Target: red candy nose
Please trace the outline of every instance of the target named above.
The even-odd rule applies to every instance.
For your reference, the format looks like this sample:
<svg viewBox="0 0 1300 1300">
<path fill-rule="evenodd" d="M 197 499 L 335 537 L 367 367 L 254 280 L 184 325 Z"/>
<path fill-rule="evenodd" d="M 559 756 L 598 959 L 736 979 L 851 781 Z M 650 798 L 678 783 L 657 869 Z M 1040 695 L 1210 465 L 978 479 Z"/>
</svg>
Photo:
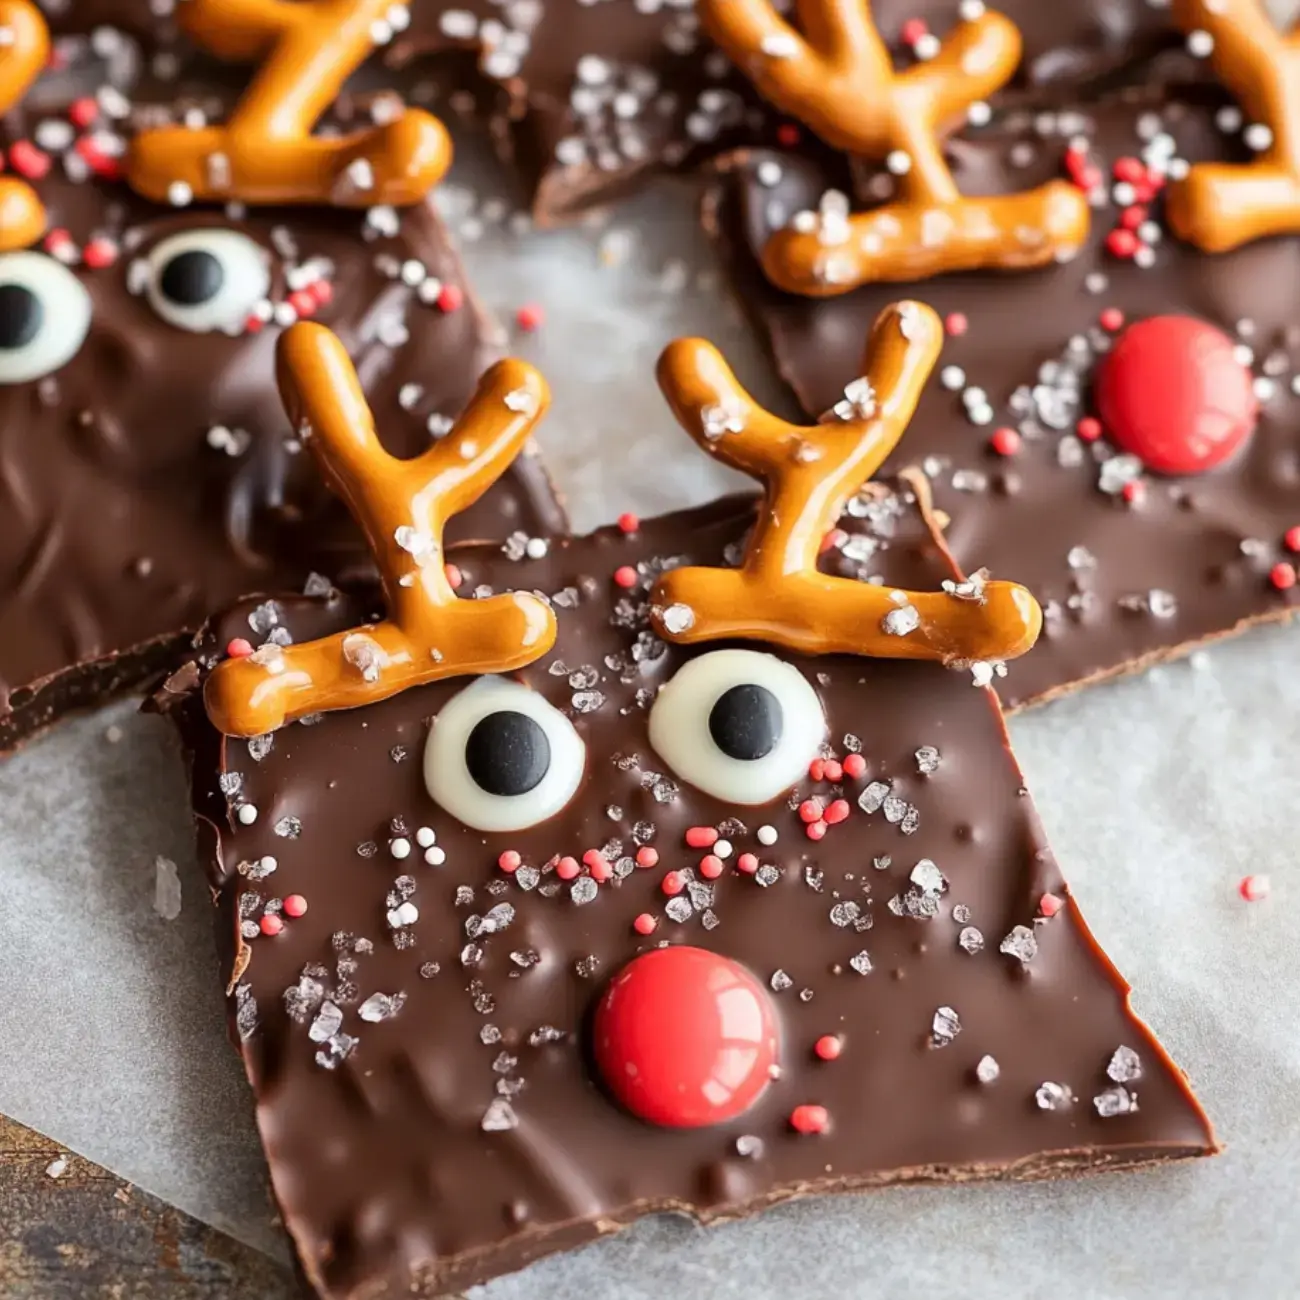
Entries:
<svg viewBox="0 0 1300 1300">
<path fill-rule="evenodd" d="M 1118 447 L 1139 457 L 1149 470 L 1167 474 L 1198 474 L 1227 461 L 1249 437 L 1257 421 L 1258 407 L 1249 370 L 1235 357 L 1233 340 L 1208 323 L 1186 316 L 1158 316 L 1139 321 L 1126 329 L 1100 368 L 1096 383 L 1096 404 L 1107 434 Z"/>
<path fill-rule="evenodd" d="M 611 980 L 597 1008 L 593 1026 L 595 1059 L 606 1085 L 624 1107 L 640 1118 L 661 1126 L 685 1128 L 716 1124 L 743 1114 L 765 1087 L 777 1058 L 777 1034 L 772 1007 L 765 989 L 746 968 L 720 955 L 694 947 L 676 946 L 655 950 L 636 957 Z"/>
</svg>

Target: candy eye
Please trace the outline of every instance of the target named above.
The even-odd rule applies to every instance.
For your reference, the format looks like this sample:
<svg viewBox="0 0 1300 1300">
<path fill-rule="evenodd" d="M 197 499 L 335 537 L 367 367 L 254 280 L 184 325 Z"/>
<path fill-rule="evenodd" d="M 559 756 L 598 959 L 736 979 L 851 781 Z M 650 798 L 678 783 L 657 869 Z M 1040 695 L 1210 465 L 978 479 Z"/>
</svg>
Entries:
<svg viewBox="0 0 1300 1300">
<path fill-rule="evenodd" d="M 24 250 L 0 256 L 0 384 L 17 384 L 39 379 L 64 366 L 75 356 L 88 334 L 92 313 L 91 297 L 75 275 L 51 256 Z"/>
<path fill-rule="evenodd" d="M 180 329 L 198 333 L 219 331 L 240 333 L 258 303 L 266 299 L 271 285 L 267 253 L 249 238 L 232 230 L 201 229 L 183 232 L 160 241 L 147 255 L 145 291 L 151 305 L 164 320 Z"/>
<path fill-rule="evenodd" d="M 585 746 L 570 722 L 540 695 L 515 682 L 497 677 L 482 677 L 452 699 L 434 719 L 425 749 L 424 778 L 432 799 L 461 822 L 477 830 L 498 832 L 522 830 L 545 820 L 565 807 L 581 783 L 585 765 Z"/>
<path fill-rule="evenodd" d="M 737 649 L 710 652 L 685 663 L 660 691 L 649 715 L 649 736 L 652 746 L 677 775 L 708 794 L 731 803 L 754 805 L 772 801 L 798 781 L 818 754 L 828 728 L 818 694 L 799 671 L 774 655 Z"/>
</svg>

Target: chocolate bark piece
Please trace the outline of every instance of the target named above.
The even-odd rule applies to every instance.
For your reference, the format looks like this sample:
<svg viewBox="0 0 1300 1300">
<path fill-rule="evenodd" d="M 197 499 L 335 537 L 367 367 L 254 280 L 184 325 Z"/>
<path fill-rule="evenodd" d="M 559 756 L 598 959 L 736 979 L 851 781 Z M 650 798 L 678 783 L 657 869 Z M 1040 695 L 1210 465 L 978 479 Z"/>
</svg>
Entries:
<svg viewBox="0 0 1300 1300">
<path fill-rule="evenodd" d="M 58 237 L 47 241 L 91 297 L 90 329 L 71 361 L 39 379 L 0 386 L 0 753 L 73 708 L 95 704 L 160 671 L 209 613 L 250 590 L 299 587 L 313 570 L 338 580 L 373 571 L 358 530 L 307 462 L 281 407 L 274 376 L 275 321 L 236 334 L 191 332 L 168 321 L 155 307 L 165 266 L 145 269 L 164 241 L 191 236 L 189 251 L 233 287 L 261 265 L 270 269 L 269 301 L 285 321 L 297 315 L 292 302 L 338 331 L 352 351 L 392 452 L 413 455 L 462 407 L 481 371 L 499 354 L 500 331 L 476 303 L 446 232 L 431 207 L 351 213 L 331 210 L 249 211 L 235 217 L 217 209 L 162 210 L 112 182 L 68 177 L 88 169 L 73 145 L 36 185 Z M 526 454 L 484 500 L 452 524 L 455 539 L 547 534 L 565 528 L 564 516 L 538 456 Z M 11 257 L 0 258 L 0 283 L 21 282 L 52 318 L 67 309 L 52 256 L 23 253 L 38 263 L 18 275 Z"/>
<path fill-rule="evenodd" d="M 1295 505 L 1300 396 L 1291 379 L 1300 364 L 1294 305 L 1300 292 L 1300 239 L 1270 239 L 1210 258 L 1165 231 L 1158 197 L 1134 235 L 1138 260 L 1107 251 L 1123 212 L 1111 169 L 1118 160 L 1239 158 L 1242 142 L 1215 123 L 1232 123 L 1231 104 L 1208 92 L 1180 102 L 1147 98 L 1008 122 L 950 143 L 958 183 L 964 193 L 997 193 L 1024 188 L 1061 173 L 1068 143 L 1087 137 L 1089 161 L 1106 177 L 1106 202 L 1094 209 L 1090 241 L 1071 261 L 1032 273 L 944 275 L 918 283 L 869 286 L 842 297 L 817 300 L 786 295 L 766 282 L 755 258 L 770 232 L 802 209 L 815 209 L 828 187 L 881 197 L 888 178 L 849 175 L 847 167 L 755 152 L 729 158 L 706 205 L 706 224 L 723 249 L 739 297 L 769 344 L 778 367 L 807 411 L 824 411 L 856 373 L 858 339 L 884 303 L 904 292 L 960 319 L 893 465 L 922 464 L 931 477 L 936 505 L 952 519 L 946 536 L 961 564 L 1014 575 L 1035 593 L 1047 616 L 1037 650 L 998 689 L 1013 710 L 1088 682 L 1135 670 L 1257 622 L 1289 617 L 1296 593 L 1274 586 L 1273 567 L 1294 560 L 1284 536 L 1299 520 Z M 1101 325 L 1105 311 L 1130 324 L 1157 315 L 1185 315 L 1211 322 L 1245 348 L 1261 400 L 1258 425 L 1238 457 L 1206 473 L 1173 477 L 1144 472 L 1104 438 L 1090 443 L 1075 435 L 1078 420 L 1095 414 L 1090 388 L 1115 334 Z M 1022 435 L 1015 455 L 999 456 L 990 438 L 1002 426 Z"/>
<path fill-rule="evenodd" d="M 785 655 L 825 707 L 829 751 L 863 761 L 835 785 L 809 777 L 768 806 L 737 806 L 705 795 L 649 746 L 647 711 L 658 688 L 711 653 L 669 647 L 649 634 L 643 592 L 666 562 L 734 563 L 752 516 L 752 500 L 732 499 L 639 526 L 553 542 L 546 557 L 511 560 L 495 549 L 456 551 L 466 590 L 539 590 L 555 600 L 560 640 L 518 679 L 571 720 L 587 749 L 582 784 L 564 809 L 527 831 L 477 832 L 429 798 L 421 762 L 432 719 L 485 681 L 446 681 L 248 741 L 220 738 L 202 713 L 199 684 L 230 638 L 251 636 L 249 603 L 214 622 L 194 662 L 159 697 L 177 715 L 191 756 L 194 805 L 213 889 L 233 1026 L 253 1088 L 276 1194 L 306 1277 L 322 1297 L 434 1294 L 469 1286 L 660 1211 L 683 1211 L 709 1224 L 798 1195 L 967 1178 L 1040 1178 L 1212 1154 L 1216 1139 L 1179 1073 L 1127 1006 L 1127 988 L 1088 933 L 1044 839 L 991 694 L 934 665 Z M 732 959 L 757 979 L 779 1030 L 779 1073 L 735 1119 L 692 1129 L 657 1128 L 619 1108 L 592 1063 L 591 1015 L 625 964 L 665 943 Z M 854 500 L 843 522 L 869 579 L 924 588 L 943 575 L 927 535 L 907 503 L 875 486 Z M 300 641 L 354 626 L 365 611 L 336 598 L 276 600 L 277 623 Z M 799 802 L 841 790 L 852 812 L 817 842 L 808 837 Z M 712 827 L 721 874 L 712 879 L 686 833 Z M 822 1107 L 829 1135 L 798 1133 L 816 1113 Z M 635 591 L 610 580 L 625 565 L 638 571 Z M 814 1045 L 835 1035 L 839 1056 L 824 1060 Z M 656 850 L 654 866 L 634 865 L 639 849 Z"/>
<path fill-rule="evenodd" d="M 629 0 L 547 0 L 541 4 L 502 5 L 496 0 L 412 0 L 409 26 L 386 51 L 388 62 L 415 70 L 417 95 L 437 94 L 439 103 L 459 92 L 475 98 L 477 112 L 491 121 L 496 142 L 524 178 L 540 220 L 561 220 L 625 193 L 649 173 L 691 165 L 725 147 L 772 142 L 781 121 L 701 32 L 692 4 L 635 5 Z M 1021 28 L 1025 52 L 1009 94 L 1050 103 L 1120 74 L 1167 77 L 1187 71 L 1187 59 L 1155 67 L 1149 60 L 1182 44 L 1165 11 L 1150 0 L 1084 0 L 1069 4 L 1045 4 L 1040 0 L 1008 0 L 996 6 Z M 153 19 L 149 0 L 104 0 L 62 16 L 64 31 L 116 25 L 134 39 L 179 50 L 172 19 Z M 877 0 L 872 10 L 900 65 L 916 59 L 902 38 L 907 24 L 919 20 L 940 37 L 959 21 L 960 0 Z"/>
</svg>

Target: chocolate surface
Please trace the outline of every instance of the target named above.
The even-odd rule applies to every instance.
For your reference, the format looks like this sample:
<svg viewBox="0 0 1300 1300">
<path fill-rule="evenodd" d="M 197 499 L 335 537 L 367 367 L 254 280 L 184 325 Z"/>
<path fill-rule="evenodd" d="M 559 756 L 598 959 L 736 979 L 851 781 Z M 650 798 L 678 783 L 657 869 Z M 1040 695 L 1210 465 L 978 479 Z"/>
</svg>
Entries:
<svg viewBox="0 0 1300 1300">
<path fill-rule="evenodd" d="M 861 753 L 865 771 L 841 782 L 851 814 L 816 843 L 806 835 L 798 802 L 839 792 L 810 776 L 769 805 L 745 808 L 704 795 L 649 747 L 646 712 L 657 690 L 699 654 L 665 646 L 646 631 L 643 592 L 665 561 L 733 561 L 753 505 L 736 499 L 621 531 L 553 542 L 545 558 L 511 561 L 489 548 L 457 553 L 467 586 L 540 590 L 555 598 L 560 631 L 555 651 L 518 678 L 571 720 L 587 749 L 582 783 L 564 810 L 526 831 L 476 833 L 429 798 L 421 766 L 430 721 L 474 683 L 448 681 L 248 742 L 220 739 L 201 715 L 195 665 L 168 684 L 193 756 L 193 796 L 218 907 L 224 978 L 233 974 L 232 1021 L 245 1058 L 277 1196 L 305 1273 L 321 1296 L 431 1295 L 470 1285 L 664 1210 L 722 1221 L 794 1196 L 917 1181 L 1045 1177 L 1212 1153 L 1215 1138 L 1178 1072 L 1127 1007 L 1127 987 L 1096 947 L 1066 890 L 1009 750 L 995 700 L 963 674 L 921 664 L 785 656 L 825 707 L 828 753 Z M 662 944 L 688 944 L 737 960 L 760 981 L 779 1030 L 779 1074 L 737 1119 L 696 1129 L 661 1129 L 633 1118 L 610 1099 L 592 1065 L 588 1020 L 611 979 L 636 955 Z M 845 516 L 868 578 L 933 587 L 944 572 L 909 507 L 873 488 Z M 350 626 L 358 616 L 338 598 L 274 602 L 274 622 L 300 640 Z M 267 606 L 243 605 L 215 623 L 203 656 L 271 621 Z M 684 834 L 701 825 L 719 830 L 733 850 L 712 883 Z M 558 857 L 598 848 L 609 877 L 562 880 Z M 829 1132 L 802 1136 L 791 1125 L 796 1106 L 824 1106 Z M 629 595 L 610 581 L 619 566 L 636 565 L 640 587 Z M 838 1059 L 818 1059 L 814 1043 L 838 1035 Z M 685 873 L 683 893 L 667 897 L 667 872 Z M 643 869 L 631 857 L 649 845 L 659 861 Z M 497 867 L 507 849 L 521 856 L 513 875 Z M 284 921 L 276 938 L 258 932 L 266 916 Z M 645 913 L 655 928 L 643 939 L 632 926 Z M 753 875 L 738 868 L 746 852 L 759 859 Z"/>
<path fill-rule="evenodd" d="M 1293 323 L 1300 294 L 1300 239 L 1264 240 L 1222 256 L 1205 256 L 1165 231 L 1158 199 L 1148 212 L 1149 265 L 1114 256 L 1104 246 L 1124 208 L 1111 171 L 1119 158 L 1241 158 L 1240 138 L 1221 129 L 1226 102 L 1209 91 L 1193 101 L 1139 100 L 1020 119 L 952 142 L 950 150 L 960 189 L 973 195 L 1024 189 L 1061 174 L 1067 143 L 1083 136 L 1106 184 L 1086 246 L 1071 261 L 1032 273 L 944 275 L 921 283 L 870 286 L 843 297 L 815 301 L 787 295 L 767 284 L 754 258 L 770 232 L 803 208 L 816 208 L 826 188 L 853 188 L 853 178 L 789 156 L 755 153 L 730 158 L 707 206 L 706 222 L 724 248 L 738 294 L 769 342 L 778 366 L 807 411 L 824 411 L 858 372 L 862 340 L 883 304 L 905 293 L 965 318 L 965 333 L 948 338 L 939 365 L 892 465 L 923 464 L 932 478 L 936 504 L 952 518 L 946 535 L 960 563 L 1024 582 L 1044 605 L 1047 625 L 1038 649 L 999 687 L 1004 703 L 1015 708 L 1084 681 L 1120 673 L 1256 621 L 1288 617 L 1297 598 L 1270 581 L 1272 566 L 1294 560 L 1283 536 L 1297 521 L 1300 338 Z M 1158 314 L 1182 314 L 1212 322 L 1244 348 L 1261 401 L 1258 427 L 1235 460 L 1198 476 L 1166 477 L 1132 466 L 1104 439 L 1089 444 L 1075 435 L 1077 419 L 1095 414 L 1090 386 L 1115 334 L 1099 324 L 1106 310 L 1117 310 L 1128 324 Z M 999 456 L 989 442 L 999 427 L 1014 427 L 1024 439 L 1016 455 Z M 858 201 L 865 205 L 881 179 L 860 175 Z M 1139 499 L 1126 501 L 1123 484 L 1140 477 Z"/>
<path fill-rule="evenodd" d="M 0 387 L 0 752 L 52 719 L 67 705 L 86 703 L 84 665 L 144 648 L 198 626 L 211 611 L 252 589 L 298 586 L 313 569 L 338 578 L 370 561 L 345 509 L 324 490 L 293 438 L 274 382 L 275 319 L 255 331 L 193 333 L 167 321 L 144 290 L 151 251 L 180 232 L 208 232 L 191 251 L 191 270 L 206 268 L 235 288 L 251 266 L 270 270 L 269 301 L 293 319 L 290 295 L 325 284 L 328 302 L 297 302 L 340 334 L 357 361 L 384 443 L 397 454 L 413 454 L 462 406 L 481 370 L 499 354 L 498 330 L 474 302 L 446 233 L 428 206 L 403 212 L 267 211 L 230 216 L 217 209 L 160 210 L 115 183 L 69 178 L 85 170 L 74 144 L 37 185 L 53 229 L 67 233 L 48 245 L 69 259 L 92 304 L 89 330 L 71 361 L 42 378 Z M 556 531 L 565 521 L 539 459 L 526 455 L 490 494 L 453 526 L 459 538 Z M 66 326 L 68 308 L 52 286 L 53 259 L 18 277 L 44 309 L 52 333 Z M 118 688 L 130 686 L 142 669 L 127 658 L 109 673 Z M 116 260 L 95 270 L 86 265 L 91 244 Z M 232 249 L 211 239 L 234 231 L 252 241 Z M 13 257 L 0 258 L 0 283 L 15 280 Z M 457 296 L 450 310 L 435 299 L 439 282 Z M 49 124 L 31 123 L 34 138 L 52 140 Z M 60 679 L 68 670 L 83 672 L 81 682 Z"/>
</svg>

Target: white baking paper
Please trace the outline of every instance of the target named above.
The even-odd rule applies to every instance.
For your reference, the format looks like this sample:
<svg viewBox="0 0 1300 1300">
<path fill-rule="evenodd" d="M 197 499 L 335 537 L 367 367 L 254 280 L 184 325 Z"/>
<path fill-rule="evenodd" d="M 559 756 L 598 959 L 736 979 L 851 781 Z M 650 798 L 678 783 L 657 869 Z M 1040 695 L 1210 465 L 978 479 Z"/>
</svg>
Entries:
<svg viewBox="0 0 1300 1300">
<path fill-rule="evenodd" d="M 1136 1003 L 1186 1070 L 1229 1146 L 1222 1158 L 1181 1168 L 1038 1185 L 907 1190 L 802 1203 L 735 1226 L 704 1230 L 679 1220 L 661 1220 L 481 1289 L 484 1300 L 646 1300 L 668 1294 L 753 1300 L 910 1296 L 1123 1298 L 1295 1296 L 1300 1283 L 1300 950 L 1290 909 L 1300 900 L 1295 807 L 1300 731 L 1300 633 L 1272 628 L 1136 680 L 1091 691 L 1015 721 L 1012 735 L 1057 851 L 1099 939 L 1137 989 Z M 205 892 L 193 857 L 180 764 L 165 725 L 125 707 L 63 728 L 0 770 L 0 1109 L 170 1202 L 272 1253 L 285 1251 L 272 1219 L 246 1089 L 225 1035 Z M 776 393 L 697 236 L 690 191 L 669 185 L 599 229 L 520 238 L 463 192 L 443 196 L 485 299 L 508 321 L 520 304 L 543 304 L 546 325 L 516 346 L 550 376 L 557 401 L 540 441 L 579 526 L 591 526 L 628 508 L 645 514 L 706 499 L 737 481 L 700 455 L 672 424 L 652 384 L 653 359 L 670 336 L 691 332 L 713 337 L 760 393 Z M 1236 893 L 1243 874 L 1269 875 L 1272 897 L 1248 904 Z M 163 858 L 178 864 L 182 906 L 173 920 L 174 886 Z"/>
</svg>

